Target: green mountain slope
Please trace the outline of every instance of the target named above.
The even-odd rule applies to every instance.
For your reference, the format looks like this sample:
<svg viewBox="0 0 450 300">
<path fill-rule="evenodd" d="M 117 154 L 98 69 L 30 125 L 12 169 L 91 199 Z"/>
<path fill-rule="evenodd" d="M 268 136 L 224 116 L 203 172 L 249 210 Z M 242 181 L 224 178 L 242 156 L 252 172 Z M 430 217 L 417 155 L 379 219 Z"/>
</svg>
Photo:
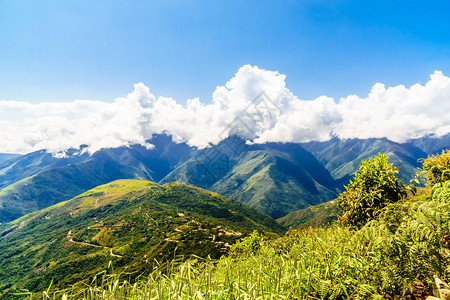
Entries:
<svg viewBox="0 0 450 300">
<path fill-rule="evenodd" d="M 0 163 L 0 189 L 12 184 L 16 182 L 50 169 L 68 165 L 85 161 L 89 158 L 89 154 L 81 154 L 76 150 L 70 150 L 67 156 L 58 158 L 49 153 L 44 150 L 40 150 L 21 156 L 16 157 Z"/>
<path fill-rule="evenodd" d="M 309 207 L 304 209 L 293 212 L 281 218 L 277 219 L 277 222 L 281 225 L 287 228 L 291 227 L 294 228 L 302 228 L 317 227 L 330 224 L 338 219 L 338 217 L 343 212 L 338 208 L 336 200 L 332 200 L 327 202 L 314 206 Z"/>
<path fill-rule="evenodd" d="M 176 256 L 194 254 L 204 257 L 208 255 L 218 257 L 228 250 L 228 245 L 252 231 L 257 230 L 270 234 L 283 233 L 283 228 L 268 216 L 245 206 L 239 202 L 202 189 L 175 183 L 160 185 L 148 181 L 128 180 L 119 180 L 92 189 L 70 200 L 24 216 L 10 223 L 0 225 L 0 290 L 25 288 L 36 291 L 46 289 L 52 280 L 54 286 L 61 287 L 86 279 L 108 268 L 110 260 L 116 272 L 125 268 L 136 277 L 143 272 L 150 273 L 156 265 Z"/>
<path fill-rule="evenodd" d="M 97 159 L 90 159 L 85 162 L 51 169 L 17 182 L 3 189 L 0 193 L 0 203 L 2 208 L 0 211 L 0 221 L 3 222 L 13 220 L 28 213 L 39 210 L 68 199 L 85 191 L 103 183 L 122 178 L 136 178 L 143 179 L 151 177 L 150 170 L 138 162 L 129 165 L 125 165 L 108 156 L 104 156 Z"/>
<path fill-rule="evenodd" d="M 238 200 L 275 218 L 282 217 L 290 212 L 326 201 L 335 198 L 338 194 L 336 183 L 327 170 L 317 161 L 313 155 L 297 144 L 286 144 L 272 143 L 246 146 L 242 140 L 229 138 L 212 149 L 195 152 L 194 156 L 165 177 L 162 182 L 178 181 L 199 186 Z"/>
<path fill-rule="evenodd" d="M 313 142 L 301 145 L 292 143 L 271 143 L 260 145 L 247 145 L 244 140 L 237 137 L 231 137 L 218 144 L 205 149 L 198 150 L 183 143 L 177 144 L 167 135 L 155 135 L 150 142 L 156 146 L 152 149 L 136 146 L 100 150 L 91 156 L 72 150 L 64 158 L 57 158 L 44 151 L 39 151 L 11 159 L 0 164 L 0 222 L 8 222 L 27 213 L 38 210 L 71 198 L 98 185 L 119 179 L 143 179 L 161 183 L 177 181 L 205 188 L 236 199 L 272 216 L 278 218 L 297 210 L 328 201 L 336 197 L 357 169 L 360 161 L 381 152 L 388 152 L 390 159 L 400 170 L 402 177 L 406 182 L 413 177 L 418 166 L 417 159 L 428 155 L 411 144 L 398 144 L 385 139 L 351 140 L 343 141 L 336 139 L 326 142 Z M 446 141 L 443 139 L 434 141 L 437 147 Z"/>
<path fill-rule="evenodd" d="M 155 149 L 149 150 L 141 146 L 124 147 L 113 149 L 105 149 L 97 152 L 91 156 L 87 155 L 75 155 L 65 158 L 57 158 L 52 156 L 44 151 L 35 152 L 7 162 L 3 166 L 3 176 L 0 169 L 0 181 L 13 183 L 0 189 L 0 222 L 7 222 L 29 213 L 69 199 L 99 185 L 118 179 L 144 179 L 158 182 L 167 174 L 190 152 L 191 148 L 184 144 L 174 144 L 170 138 L 165 136 L 155 136 L 152 141 L 155 145 Z"/>
<path fill-rule="evenodd" d="M 426 153 L 410 144 L 399 144 L 386 139 L 359 139 L 341 140 L 336 138 L 326 142 L 309 142 L 302 145 L 305 149 L 313 153 L 319 161 L 320 161 L 336 180 L 345 185 L 351 177 L 357 170 L 361 161 L 379 153 L 387 153 L 390 162 L 394 164 L 399 170 L 399 173 L 402 179 L 406 182 L 413 178 L 419 166 L 418 159 L 427 157 Z"/>
</svg>

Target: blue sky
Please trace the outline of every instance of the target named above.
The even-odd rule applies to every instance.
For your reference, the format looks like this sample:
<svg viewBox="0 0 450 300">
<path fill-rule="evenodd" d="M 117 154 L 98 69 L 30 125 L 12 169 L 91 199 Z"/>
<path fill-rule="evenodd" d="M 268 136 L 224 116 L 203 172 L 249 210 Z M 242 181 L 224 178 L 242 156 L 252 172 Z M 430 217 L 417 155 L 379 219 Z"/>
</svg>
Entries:
<svg viewBox="0 0 450 300">
<path fill-rule="evenodd" d="M 187 98 L 200 97 L 203 102 L 208 102 L 217 85 L 223 85 L 245 64 L 256 65 L 264 69 L 278 71 L 286 76 L 287 87 L 301 99 L 312 99 L 322 95 L 338 98 L 353 94 L 365 96 L 377 81 L 390 86 L 401 84 L 408 86 L 417 82 L 426 82 L 433 70 L 442 70 L 446 76 L 450 74 L 450 1 L 320 1 L 210 1 L 46 1 L 0 0 L 0 99 L 35 102 L 48 101 L 71 101 L 75 99 L 93 99 L 111 101 L 132 91 L 134 83 L 144 82 L 156 96 L 170 96 L 183 104 Z"/>
</svg>

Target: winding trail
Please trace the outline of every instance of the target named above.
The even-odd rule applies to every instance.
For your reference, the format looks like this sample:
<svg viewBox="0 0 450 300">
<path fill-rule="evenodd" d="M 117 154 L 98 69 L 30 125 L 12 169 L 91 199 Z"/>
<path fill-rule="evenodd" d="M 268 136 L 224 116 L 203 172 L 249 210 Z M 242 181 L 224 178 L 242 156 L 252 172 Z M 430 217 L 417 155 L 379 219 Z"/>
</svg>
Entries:
<svg viewBox="0 0 450 300">
<path fill-rule="evenodd" d="M 116 254 L 115 255 L 112 251 L 112 248 L 104 246 L 93 244 L 88 243 L 84 242 L 74 241 L 72 235 L 71 236 L 71 231 L 69 231 L 66 237 L 70 243 L 71 242 L 80 245 L 95 247 L 99 248 L 108 249 L 109 249 L 109 254 L 113 257 L 115 257 L 122 258 L 123 256 Z"/>
</svg>

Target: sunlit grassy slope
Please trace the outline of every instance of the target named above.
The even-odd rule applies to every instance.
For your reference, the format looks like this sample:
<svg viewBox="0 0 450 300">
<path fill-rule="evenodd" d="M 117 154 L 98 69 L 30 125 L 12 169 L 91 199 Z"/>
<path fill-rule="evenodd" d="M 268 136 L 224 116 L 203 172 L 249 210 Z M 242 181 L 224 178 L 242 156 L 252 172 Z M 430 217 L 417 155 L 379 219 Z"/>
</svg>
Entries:
<svg viewBox="0 0 450 300">
<path fill-rule="evenodd" d="M 253 230 L 259 230 L 270 235 L 276 235 L 283 232 L 283 228 L 268 216 L 247 207 L 236 201 L 202 189 L 177 183 L 161 185 L 149 181 L 129 180 L 119 180 L 95 188 L 72 199 L 22 217 L 0 227 L 0 290 L 25 288 L 34 291 L 42 290 L 48 287 L 53 279 L 53 286 L 60 288 L 88 278 L 107 268 L 111 260 L 117 272 L 126 268 L 132 278 L 149 271 L 175 257 L 188 257 L 193 254 L 203 257 L 217 258 L 228 251 L 230 245 Z"/>
<path fill-rule="evenodd" d="M 333 200 L 314 206 L 313 206 L 297 211 L 293 212 L 281 218 L 277 219 L 277 222 L 285 227 L 300 228 L 316 227 L 329 225 L 337 220 L 338 216 L 342 214 L 341 210 L 337 207 L 337 200 Z"/>
</svg>

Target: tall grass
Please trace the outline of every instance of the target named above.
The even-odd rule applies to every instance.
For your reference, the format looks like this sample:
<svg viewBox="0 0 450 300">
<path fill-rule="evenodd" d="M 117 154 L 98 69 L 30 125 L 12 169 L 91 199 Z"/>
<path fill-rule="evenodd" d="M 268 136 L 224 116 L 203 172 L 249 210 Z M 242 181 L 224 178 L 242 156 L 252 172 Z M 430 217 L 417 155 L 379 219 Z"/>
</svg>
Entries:
<svg viewBox="0 0 450 300">
<path fill-rule="evenodd" d="M 372 283 L 378 260 L 373 245 L 367 245 L 350 230 L 336 225 L 326 229 L 313 229 L 298 231 L 292 231 L 282 239 L 265 242 L 263 246 L 256 254 L 233 257 L 226 257 L 216 261 L 195 259 L 179 264 L 173 264 L 167 273 L 155 272 L 145 279 L 132 284 L 126 281 L 121 281 L 119 276 L 104 276 L 97 285 L 81 287 L 63 295 L 63 299 L 340 299 L 376 297 L 382 298 L 379 289 Z"/>
<path fill-rule="evenodd" d="M 237 246 L 232 248 L 232 254 L 217 260 L 203 259 L 196 257 L 184 262 L 175 260 L 148 275 L 132 283 L 126 280 L 127 274 L 107 275 L 101 274 L 89 285 L 77 286 L 70 290 L 60 291 L 44 298 L 84 299 L 267 299 L 423 299 L 432 293 L 432 277 L 434 273 L 445 280 L 450 279 L 450 181 L 444 184 L 437 185 L 426 193 L 413 199 L 401 201 L 386 207 L 377 220 L 373 220 L 358 230 L 336 224 L 326 228 L 291 230 L 283 237 L 273 240 L 260 241 L 260 235 L 252 234 Z"/>
<path fill-rule="evenodd" d="M 231 255 L 215 260 L 196 258 L 183 262 L 175 260 L 133 283 L 126 281 L 126 274 L 109 275 L 101 274 L 89 285 L 75 287 L 71 290 L 59 291 L 50 295 L 49 290 L 44 293 L 44 298 L 83 299 L 267 299 L 423 299 L 432 293 L 432 275 L 437 275 L 445 281 L 450 280 L 450 185 L 448 164 L 449 151 L 442 154 L 445 164 L 433 157 L 424 161 L 430 163 L 428 182 L 432 183 L 417 196 L 387 205 L 379 211 L 373 219 L 357 230 L 336 224 L 326 228 L 291 230 L 284 236 L 275 240 L 262 241 L 257 233 L 252 234 L 236 245 L 232 246 Z"/>
</svg>

